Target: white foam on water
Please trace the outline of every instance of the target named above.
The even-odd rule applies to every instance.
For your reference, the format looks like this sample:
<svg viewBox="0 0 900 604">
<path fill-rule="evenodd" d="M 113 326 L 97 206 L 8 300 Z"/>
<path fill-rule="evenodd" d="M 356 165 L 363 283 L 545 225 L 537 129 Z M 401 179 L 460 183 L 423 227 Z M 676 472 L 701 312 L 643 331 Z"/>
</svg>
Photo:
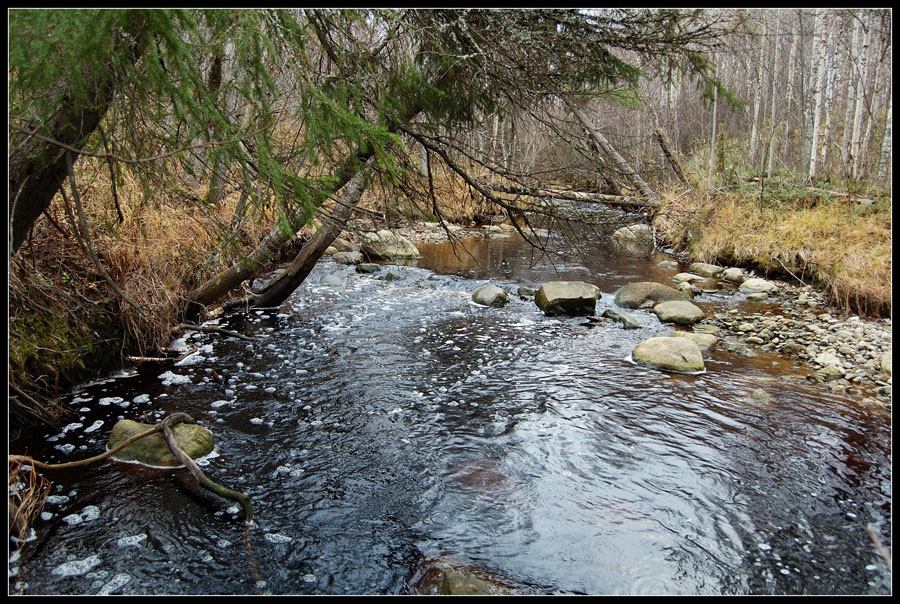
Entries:
<svg viewBox="0 0 900 604">
<path fill-rule="evenodd" d="M 84 430 L 85 433 L 90 433 L 95 431 L 101 427 L 104 423 L 104 421 L 102 420 L 96 420 L 93 424 Z"/>
<path fill-rule="evenodd" d="M 86 573 L 101 563 L 99 556 L 93 555 L 81 560 L 77 560 L 66 562 L 52 570 L 52 575 L 63 576 L 79 576 Z"/>
<path fill-rule="evenodd" d="M 130 547 L 139 545 L 143 541 L 147 538 L 147 534 L 142 533 L 135 535 L 122 537 L 117 540 L 117 546 L 122 547 Z"/>
<path fill-rule="evenodd" d="M 177 384 L 191 383 L 192 381 L 190 376 L 181 375 L 175 374 L 171 371 L 167 371 L 159 375 L 162 385 L 167 386 Z"/>
<path fill-rule="evenodd" d="M 98 591 L 98 595 L 109 595 L 117 591 L 132 581 L 132 577 L 130 575 L 123 573 L 117 574 Z"/>
<path fill-rule="evenodd" d="M 150 403 L 150 396 L 147 394 L 141 394 L 132 399 L 132 401 L 136 404 Z"/>
<path fill-rule="evenodd" d="M 112 397 L 104 397 L 98 400 L 98 405 L 102 406 L 106 406 L 112 404 L 118 404 L 123 401 L 122 397 L 114 396 Z"/>
<path fill-rule="evenodd" d="M 289 542 L 293 540 L 293 538 L 289 536 L 276 533 L 267 533 L 263 536 L 266 540 L 272 543 L 285 543 Z"/>
</svg>

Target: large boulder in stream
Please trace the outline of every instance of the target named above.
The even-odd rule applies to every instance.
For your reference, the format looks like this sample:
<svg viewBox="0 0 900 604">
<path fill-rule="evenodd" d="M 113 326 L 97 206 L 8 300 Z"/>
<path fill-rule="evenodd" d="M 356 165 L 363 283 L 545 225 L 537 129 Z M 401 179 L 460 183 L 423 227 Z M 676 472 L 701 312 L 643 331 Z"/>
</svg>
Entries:
<svg viewBox="0 0 900 604">
<path fill-rule="evenodd" d="M 618 306 L 625 308 L 637 308 L 656 305 L 661 302 L 672 301 L 689 301 L 690 297 L 684 293 L 663 284 L 647 281 L 649 282 L 638 282 L 627 284 L 615 292 L 615 301 Z"/>
<path fill-rule="evenodd" d="M 621 242 L 626 241 L 631 241 L 648 244 L 654 243 L 654 235 L 652 227 L 647 224 L 633 224 L 633 225 L 622 227 L 615 231 L 612 236 L 614 240 Z"/>
<path fill-rule="evenodd" d="M 416 246 L 403 236 L 383 228 L 375 233 L 362 233 L 361 238 L 361 251 L 371 258 L 378 259 L 417 258 L 421 256 Z"/>
<path fill-rule="evenodd" d="M 692 341 L 682 337 L 654 337 L 640 343 L 632 350 L 632 359 L 635 363 L 663 370 L 681 373 L 697 373 L 705 370 L 702 354 L 698 346 Z"/>
<path fill-rule="evenodd" d="M 504 306 L 509 300 L 508 294 L 501 288 L 493 285 L 485 285 L 479 289 L 473 294 L 472 299 L 474 303 L 486 306 L 499 307 Z"/>
<path fill-rule="evenodd" d="M 600 291 L 598 287 L 582 281 L 556 281 L 543 284 L 538 291 L 535 297 L 535 304 L 547 315 L 568 315 L 572 316 L 591 315 L 595 313 L 597 299 L 600 298 Z"/>
<path fill-rule="evenodd" d="M 671 322 L 682 325 L 691 325 L 699 321 L 705 317 L 705 313 L 690 301 L 673 301 L 661 302 L 653 307 L 653 311 L 658 317 L 661 322 Z"/>
<path fill-rule="evenodd" d="M 156 433 L 134 442 L 115 454 L 113 458 L 122 461 L 133 461 L 156 467 L 181 467 L 181 463 L 172 453 L 162 433 Z M 194 459 L 207 455 L 213 450 L 214 444 L 212 433 L 197 424 L 178 423 L 171 426 L 176 444 L 188 455 Z M 109 438 L 108 449 L 112 449 L 128 439 L 155 426 L 141 423 L 132 420 L 122 419 L 114 425 Z"/>
</svg>

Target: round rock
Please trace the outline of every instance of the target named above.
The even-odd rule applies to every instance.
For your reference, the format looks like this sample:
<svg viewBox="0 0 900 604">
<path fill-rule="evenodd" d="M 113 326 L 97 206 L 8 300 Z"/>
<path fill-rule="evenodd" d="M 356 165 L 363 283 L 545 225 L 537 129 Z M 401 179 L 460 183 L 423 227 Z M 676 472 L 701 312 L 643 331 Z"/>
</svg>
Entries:
<svg viewBox="0 0 900 604">
<path fill-rule="evenodd" d="M 473 294 L 472 299 L 475 303 L 486 306 L 499 307 L 504 306 L 509 300 L 508 295 L 504 290 L 499 287 L 492 285 L 485 285 L 479 289 Z"/>
<path fill-rule="evenodd" d="M 705 367 L 700 349 L 694 342 L 682 337 L 654 337 L 639 343 L 632 352 L 632 359 L 638 364 L 664 370 L 682 373 L 696 373 L 704 371 Z"/>
<path fill-rule="evenodd" d="M 653 311 L 659 318 L 663 322 L 673 322 L 682 325 L 690 325 L 699 321 L 705 317 L 705 313 L 698 307 L 691 302 L 683 301 L 670 301 L 657 304 L 653 307 Z"/>
</svg>

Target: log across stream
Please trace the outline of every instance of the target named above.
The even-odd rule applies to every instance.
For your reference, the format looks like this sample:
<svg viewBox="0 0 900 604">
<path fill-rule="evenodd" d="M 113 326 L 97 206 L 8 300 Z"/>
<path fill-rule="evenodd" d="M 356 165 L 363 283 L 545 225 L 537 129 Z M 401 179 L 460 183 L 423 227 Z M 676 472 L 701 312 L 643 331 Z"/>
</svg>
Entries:
<svg viewBox="0 0 900 604">
<path fill-rule="evenodd" d="M 620 256 L 602 240 L 580 255 L 563 246 L 540 262 L 515 233 L 467 240 L 470 255 L 441 244 L 422 245 L 418 266 L 388 266 L 368 276 L 326 259 L 281 307 L 234 315 L 215 324 L 253 338 L 252 342 L 211 332 L 184 335 L 198 350 L 175 365 L 148 364 L 80 389 L 64 402 L 74 413 L 69 425 L 27 445 L 30 455 L 51 462 L 87 457 L 103 448 L 109 430 L 120 416 L 152 423 L 174 410 L 187 412 L 215 435 L 217 448 L 199 467 L 252 500 L 256 523 L 245 547 L 240 505 L 198 495 L 183 482 L 187 471 L 159 470 L 110 461 L 54 476 L 51 496 L 28 541 L 10 557 L 10 594 L 408 594 L 426 561 L 451 557 L 519 591 L 547 594 L 891 593 L 891 571 L 876 544 L 891 548 L 891 414 L 810 384 L 790 359 L 761 351 L 748 357 L 722 350 L 712 352 L 703 375 L 678 375 L 637 367 L 626 359 L 637 341 L 669 331 L 648 311 L 632 311 L 643 327 L 626 331 L 613 323 L 543 316 L 531 301 L 514 295 L 503 309 L 475 306 L 470 295 L 488 282 L 510 290 L 558 279 L 585 280 L 600 287 L 597 316 L 612 305 L 612 292 L 632 280 L 669 280 L 675 271 L 657 267 L 665 255 Z M 748 304 L 741 295 L 725 290 L 703 294 L 696 303 L 712 313 Z M 761 388 L 769 399 L 750 396 Z"/>
</svg>

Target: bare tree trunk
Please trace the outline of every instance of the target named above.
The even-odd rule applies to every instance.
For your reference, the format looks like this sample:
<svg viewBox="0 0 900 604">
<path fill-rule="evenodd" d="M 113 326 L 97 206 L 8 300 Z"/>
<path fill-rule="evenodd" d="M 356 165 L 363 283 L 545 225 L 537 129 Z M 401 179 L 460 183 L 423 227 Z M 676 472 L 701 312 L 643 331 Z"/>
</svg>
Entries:
<svg viewBox="0 0 900 604">
<path fill-rule="evenodd" d="M 714 88 L 713 94 L 712 113 L 712 121 L 710 145 L 709 179 L 711 183 L 717 163 L 716 150 L 717 146 L 718 128 L 718 88 Z M 716 64 L 716 77 L 718 77 L 718 64 Z"/>
<path fill-rule="evenodd" d="M 882 139 L 882 143 L 879 160 L 877 178 L 879 183 L 885 183 L 889 181 L 891 171 L 892 149 L 892 97 L 889 96 L 884 134 Z"/>
<path fill-rule="evenodd" d="M 780 37 L 779 31 L 780 19 L 780 14 L 779 18 L 776 22 L 774 36 L 774 53 L 772 75 L 770 125 L 771 123 L 771 133 L 768 152 L 768 164 L 766 172 L 768 178 L 772 178 L 774 170 L 776 139 L 776 120 L 777 96 L 776 98 L 778 76 L 779 72 L 778 67 L 780 44 L 779 45 Z"/>
<path fill-rule="evenodd" d="M 857 66 L 858 75 L 851 145 L 851 178 L 858 178 L 860 169 L 861 142 L 862 122 L 864 107 L 870 44 L 871 30 L 863 23 L 865 12 L 860 15 L 859 27 L 863 27 L 863 46 L 860 51 Z"/>
<path fill-rule="evenodd" d="M 813 123 L 809 163 L 808 180 L 812 182 L 817 176 L 818 149 L 821 125 L 822 111 L 824 101 L 826 70 L 827 38 L 825 34 L 827 19 L 827 13 L 818 8 L 816 12 L 815 43 L 814 47 L 816 52 L 816 82 L 814 91 L 815 105 L 813 116 Z"/>
<path fill-rule="evenodd" d="M 316 232 L 302 247 L 298 254 L 281 275 L 262 290 L 247 297 L 229 302 L 223 307 L 227 310 L 244 306 L 263 307 L 276 307 L 283 303 L 307 277 L 326 250 L 344 229 L 366 188 L 371 167 L 371 160 L 364 168 L 360 169 L 346 185 L 330 210 L 321 210 L 321 226 Z"/>
<path fill-rule="evenodd" d="M 783 125 L 782 144 L 782 150 L 781 154 L 790 169 L 793 165 L 790 159 L 793 155 L 791 152 L 791 140 L 790 129 L 791 113 L 794 95 L 795 81 L 797 55 L 799 47 L 799 33 L 791 32 L 791 49 L 788 61 L 787 86 L 787 95 L 785 100 Z"/>
<path fill-rule="evenodd" d="M 762 74 L 767 40 L 769 31 L 769 24 L 764 11 L 762 15 L 765 21 L 764 32 L 759 45 L 759 52 L 756 64 L 754 87 L 753 116 L 751 126 L 749 153 L 748 158 L 751 166 L 755 169 L 756 165 L 757 144 L 761 103 L 761 96 L 763 85 L 763 74 Z"/>
<path fill-rule="evenodd" d="M 570 108 L 582 126 L 587 132 L 592 140 L 610 157 L 618 169 L 628 181 L 634 185 L 645 197 L 651 200 L 655 200 L 659 199 L 657 194 L 614 148 L 601 133 L 594 128 L 581 110 L 570 105 Z"/>
<path fill-rule="evenodd" d="M 680 180 L 686 184 L 690 185 L 690 181 L 686 172 L 676 156 L 670 139 L 662 128 L 658 127 L 654 133 L 659 143 L 664 155 Z"/>
</svg>

